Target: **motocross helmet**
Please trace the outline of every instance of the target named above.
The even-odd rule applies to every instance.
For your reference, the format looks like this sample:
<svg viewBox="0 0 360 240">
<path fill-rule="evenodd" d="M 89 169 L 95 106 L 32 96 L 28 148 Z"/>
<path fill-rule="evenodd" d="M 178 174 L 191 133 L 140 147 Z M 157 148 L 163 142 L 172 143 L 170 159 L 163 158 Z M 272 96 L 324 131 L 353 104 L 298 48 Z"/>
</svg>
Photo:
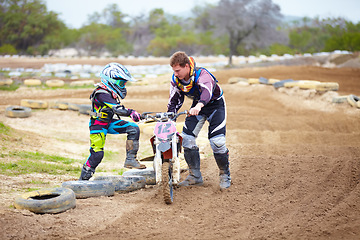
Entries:
<svg viewBox="0 0 360 240">
<path fill-rule="evenodd" d="M 108 63 L 100 73 L 101 81 L 104 85 L 116 94 L 122 99 L 126 98 L 127 91 L 125 87 L 127 81 L 136 81 L 131 75 L 129 71 L 126 68 L 126 67 L 121 64 L 117 63 Z"/>
</svg>

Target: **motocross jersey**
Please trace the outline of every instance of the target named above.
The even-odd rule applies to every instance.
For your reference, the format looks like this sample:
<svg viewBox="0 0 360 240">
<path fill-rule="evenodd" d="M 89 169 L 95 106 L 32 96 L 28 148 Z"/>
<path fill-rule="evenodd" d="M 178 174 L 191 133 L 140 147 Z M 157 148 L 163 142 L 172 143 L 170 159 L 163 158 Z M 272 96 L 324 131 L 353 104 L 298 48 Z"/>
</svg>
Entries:
<svg viewBox="0 0 360 240">
<path fill-rule="evenodd" d="M 115 111 L 118 115 L 124 116 L 128 116 L 130 114 L 128 109 L 121 105 L 119 99 L 110 92 L 100 87 L 97 87 L 93 92 L 90 97 L 92 104 L 91 119 L 107 123 L 110 122 L 113 117 Z"/>
<path fill-rule="evenodd" d="M 192 77 L 193 79 L 188 83 L 178 79 L 173 75 L 171 83 L 170 94 L 168 105 L 168 112 L 177 112 L 181 107 L 184 101 L 184 96 L 186 96 L 193 99 L 194 102 L 200 102 L 205 105 L 220 98 L 222 96 L 223 92 L 221 88 L 217 83 L 217 81 L 214 75 L 210 73 L 207 69 L 203 68 L 196 68 Z M 188 85 L 191 88 L 187 88 Z"/>
</svg>

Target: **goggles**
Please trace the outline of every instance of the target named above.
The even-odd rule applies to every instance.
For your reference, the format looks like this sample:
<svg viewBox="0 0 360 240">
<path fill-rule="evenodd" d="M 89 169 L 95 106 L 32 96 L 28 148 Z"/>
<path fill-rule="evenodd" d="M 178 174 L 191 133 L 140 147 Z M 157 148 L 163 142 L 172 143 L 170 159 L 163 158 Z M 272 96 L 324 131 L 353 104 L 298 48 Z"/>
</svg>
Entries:
<svg viewBox="0 0 360 240">
<path fill-rule="evenodd" d="M 119 86 L 121 88 L 125 88 L 126 82 L 128 81 L 121 79 L 113 79 L 115 80 L 115 84 Z"/>
<path fill-rule="evenodd" d="M 125 88 L 126 83 L 127 81 L 121 78 L 115 79 L 109 77 L 103 74 L 100 74 L 100 77 L 112 83 L 113 84 L 115 84 L 121 88 Z"/>
</svg>

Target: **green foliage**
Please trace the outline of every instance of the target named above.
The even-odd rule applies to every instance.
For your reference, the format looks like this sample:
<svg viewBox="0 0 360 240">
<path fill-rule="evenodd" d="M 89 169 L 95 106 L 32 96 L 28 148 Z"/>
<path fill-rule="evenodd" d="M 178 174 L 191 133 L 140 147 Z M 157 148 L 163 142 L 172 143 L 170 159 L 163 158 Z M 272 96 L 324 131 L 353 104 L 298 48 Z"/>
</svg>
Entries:
<svg viewBox="0 0 360 240">
<path fill-rule="evenodd" d="M 345 27 L 342 27 L 338 25 L 334 26 L 330 25 L 327 25 L 327 27 L 328 31 L 332 33 L 330 38 L 326 41 L 324 50 L 326 51 L 343 50 L 356 51 L 360 51 L 360 21 L 358 24 L 354 24 L 351 22 L 345 22 Z"/>
<path fill-rule="evenodd" d="M 6 85 L 0 86 L 0 90 L 7 91 L 15 91 L 21 86 L 19 85 L 20 84 L 14 83 L 10 85 Z"/>
<path fill-rule="evenodd" d="M 11 128 L 5 125 L 4 123 L 0 122 L 0 134 L 3 135 L 9 135 L 11 132 Z"/>
<path fill-rule="evenodd" d="M 0 40 L 0 45 L 6 44 L 10 44 L 16 47 L 17 50 L 21 52 L 26 52 L 34 54 L 40 54 L 36 47 L 42 44 L 45 37 L 48 35 L 65 28 L 64 23 L 58 20 L 56 13 L 47 11 L 46 6 L 39 0 L 3 0 L 0 16 L 0 27 L 1 31 Z"/>
<path fill-rule="evenodd" d="M 17 53 L 17 50 L 16 49 L 13 45 L 9 44 L 5 44 L 1 46 L 0 47 L 0 54 L 4 54 L 2 55 L 8 54 L 12 55 Z"/>
<path fill-rule="evenodd" d="M 131 48 L 122 35 L 121 29 L 115 29 L 108 25 L 102 24 L 92 23 L 80 29 L 80 39 L 79 46 L 83 47 L 84 49 L 88 49 L 92 55 L 99 55 L 102 51 L 106 50 L 110 50 L 113 54 L 114 57 L 120 54 L 124 54 L 128 53 Z"/>
<path fill-rule="evenodd" d="M 292 48 L 289 47 L 289 46 L 277 43 L 274 43 L 266 50 L 265 54 L 270 55 L 274 54 L 278 55 L 291 54 L 296 54 L 296 50 Z"/>
<path fill-rule="evenodd" d="M 147 16 L 143 14 L 130 18 L 120 10 L 118 4 L 110 4 L 100 11 L 89 16 L 88 23 L 79 29 L 70 29 L 58 18 L 58 14 L 47 10 L 44 0 L 1 0 L 0 11 L 0 54 L 21 54 L 42 55 L 49 54 L 49 50 L 70 47 L 87 50 L 86 54 L 98 56 L 108 50 L 113 58 L 119 55 L 139 55 L 170 56 L 174 51 L 182 50 L 192 54 L 213 55 L 220 54 L 229 55 L 238 54 L 245 55 L 257 53 L 264 54 L 271 54 L 298 53 L 340 50 L 359 51 L 360 45 L 360 23 L 356 24 L 346 21 L 342 18 L 315 19 L 307 18 L 282 26 L 279 32 L 279 22 L 280 14 L 277 8 L 267 9 L 265 1 L 258 1 L 257 7 L 250 14 L 242 8 L 247 4 L 256 1 L 252 0 L 247 3 L 240 1 L 221 1 L 217 4 L 213 5 L 204 4 L 194 7 L 190 18 L 169 15 L 160 8 L 153 9 Z M 275 35 L 280 35 L 285 32 L 289 41 L 283 38 L 276 39 Z M 262 14 L 260 19 L 255 14 Z M 259 31 L 264 28 L 268 31 Z M 263 7 L 265 11 L 260 11 Z"/>
<path fill-rule="evenodd" d="M 36 152 L 37 153 L 29 152 L 11 152 L 7 154 L 1 154 L 0 157 L 5 159 L 10 157 L 13 159 L 17 159 L 16 161 L 8 162 L 0 161 L 0 174 L 11 176 L 15 176 L 24 174 L 35 173 L 44 173 L 48 174 L 57 175 L 69 174 L 74 175 L 78 174 L 79 170 L 77 166 L 71 165 L 76 162 L 72 159 L 71 159 L 58 156 L 45 154 Z"/>
</svg>

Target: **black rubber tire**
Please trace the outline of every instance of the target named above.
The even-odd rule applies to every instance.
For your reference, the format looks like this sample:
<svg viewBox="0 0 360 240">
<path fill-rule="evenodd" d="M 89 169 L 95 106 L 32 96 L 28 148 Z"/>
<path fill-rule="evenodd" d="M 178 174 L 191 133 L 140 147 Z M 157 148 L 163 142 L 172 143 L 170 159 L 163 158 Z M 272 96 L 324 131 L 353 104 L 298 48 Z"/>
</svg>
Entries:
<svg viewBox="0 0 360 240">
<path fill-rule="evenodd" d="M 347 100 L 348 98 L 347 94 L 346 96 L 342 96 L 334 97 L 333 96 L 332 103 L 343 103 L 349 101 Z"/>
<path fill-rule="evenodd" d="M 73 190 L 76 196 L 76 198 L 87 198 L 91 197 L 108 196 L 113 196 L 115 192 L 115 188 L 114 184 L 110 181 L 68 181 L 62 183 L 62 187 L 68 188 Z"/>
<path fill-rule="evenodd" d="M 125 172 L 124 172 L 122 176 L 142 176 L 145 178 L 146 184 L 147 185 L 156 185 L 155 171 L 152 167 L 151 168 L 141 169 L 132 169 Z"/>
<path fill-rule="evenodd" d="M 68 103 L 68 109 L 74 111 L 79 111 L 80 105 L 78 104 L 72 103 Z"/>
<path fill-rule="evenodd" d="M 53 214 L 56 213 L 60 213 L 65 211 L 76 207 L 76 200 L 75 193 L 71 189 L 65 188 L 59 187 L 61 188 L 52 188 L 29 192 L 22 195 L 16 198 L 14 204 L 15 208 L 20 209 L 25 209 L 35 213 L 41 213 L 39 214 L 49 213 Z"/>
<path fill-rule="evenodd" d="M 145 178 L 146 177 L 140 176 L 120 176 L 114 175 L 116 176 L 98 176 L 94 178 L 94 181 L 109 181 L 113 183 L 115 187 L 115 191 L 121 193 L 125 193 L 141 189 L 141 188 L 145 188 L 146 183 Z"/>
<path fill-rule="evenodd" d="M 288 82 L 292 82 L 295 80 L 289 79 L 285 79 L 287 80 L 282 80 L 273 84 L 274 88 L 277 88 L 275 89 L 282 87 L 284 87 L 284 84 Z"/>
<path fill-rule="evenodd" d="M 91 109 L 91 105 L 84 104 L 80 104 L 82 105 L 79 105 L 79 110 L 78 110 L 80 114 L 90 115 Z"/>
<path fill-rule="evenodd" d="M 172 204 L 173 202 L 173 193 L 172 174 L 172 167 L 170 163 L 168 162 L 164 162 L 162 165 L 162 170 L 161 189 L 165 203 L 168 204 Z"/>
<path fill-rule="evenodd" d="M 360 98 L 358 96 L 351 94 L 349 94 L 347 99 L 348 103 L 353 107 L 358 107 L 357 103 L 360 101 Z"/>
<path fill-rule="evenodd" d="M 267 84 L 265 85 L 269 84 L 269 80 L 268 79 L 263 77 L 259 77 L 259 83 L 263 84 Z"/>
<path fill-rule="evenodd" d="M 26 118 L 30 116 L 31 116 L 31 108 L 27 107 L 19 106 L 10 106 L 5 109 L 5 114 L 7 117 L 16 118 Z"/>
</svg>

